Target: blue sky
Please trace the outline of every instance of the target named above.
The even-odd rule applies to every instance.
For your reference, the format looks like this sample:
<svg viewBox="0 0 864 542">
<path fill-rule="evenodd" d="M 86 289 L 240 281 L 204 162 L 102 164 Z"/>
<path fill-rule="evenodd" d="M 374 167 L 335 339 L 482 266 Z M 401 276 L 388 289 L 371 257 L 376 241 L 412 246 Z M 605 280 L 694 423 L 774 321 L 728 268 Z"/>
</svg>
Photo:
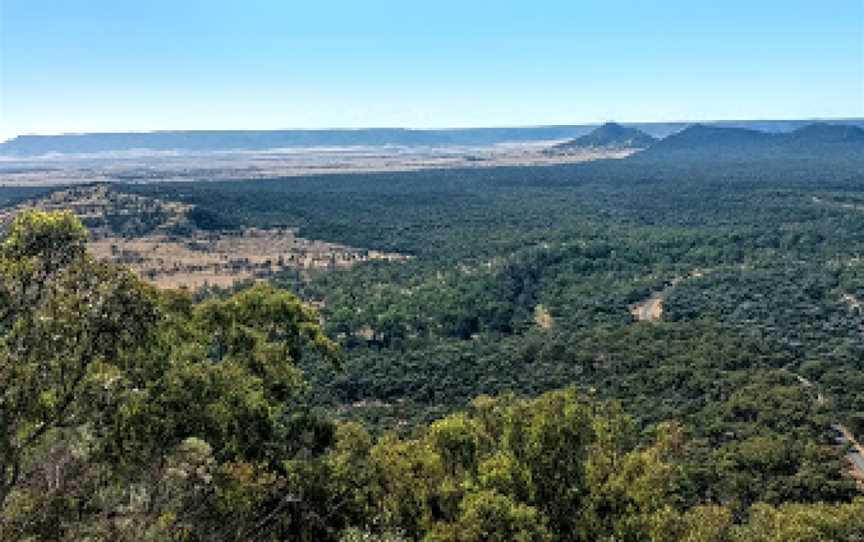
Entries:
<svg viewBox="0 0 864 542">
<path fill-rule="evenodd" d="M 0 139 L 23 133 L 181 129 L 400 126 L 421 127 L 565 124 L 610 120 L 633 121 L 864 116 L 864 0 L 675 0 L 435 1 L 149 0 L 0 0 Z"/>
</svg>

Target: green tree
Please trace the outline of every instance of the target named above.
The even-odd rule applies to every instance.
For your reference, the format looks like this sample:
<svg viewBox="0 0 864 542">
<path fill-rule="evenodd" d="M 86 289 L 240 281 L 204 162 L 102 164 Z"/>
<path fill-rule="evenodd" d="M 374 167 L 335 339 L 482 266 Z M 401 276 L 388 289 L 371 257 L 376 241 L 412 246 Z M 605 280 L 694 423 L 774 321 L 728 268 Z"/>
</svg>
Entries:
<svg viewBox="0 0 864 542">
<path fill-rule="evenodd" d="M 121 267 L 95 261 L 86 251 L 87 232 L 71 214 L 32 211 L 18 215 L 0 250 L 0 539 L 29 539 L 202 540 L 251 537 L 281 539 L 305 532 L 292 495 L 303 495 L 324 484 L 305 482 L 302 473 L 320 472 L 317 459 L 333 441 L 333 425 L 312 413 L 305 402 L 306 385 L 296 363 L 309 353 L 338 364 L 338 348 L 323 333 L 317 313 L 289 293 L 267 286 L 255 286 L 225 299 L 195 305 L 187 294 L 157 291 Z"/>
<path fill-rule="evenodd" d="M 33 453 L 55 434 L 86 425 L 89 432 L 101 432 L 110 421 L 110 414 L 119 397 L 130 392 L 124 370 L 137 362 L 137 352 L 149 342 L 159 316 L 155 291 L 139 282 L 129 271 L 95 261 L 85 250 L 86 231 L 71 213 L 49 213 L 30 211 L 18 216 L 0 250 L 0 451 L 0 508 L 14 490 L 23 485 L 35 490 L 59 491 L 64 487 L 62 462 L 55 462 L 55 475 L 52 480 L 40 480 L 39 469 L 45 467 Z"/>
<path fill-rule="evenodd" d="M 735 529 L 735 540 L 753 542 L 781 542 L 793 540 L 800 542 L 818 542 L 830 540 L 859 540 L 864 538 L 864 500 L 859 498 L 851 503 L 843 504 L 809 504 L 789 503 L 776 507 L 764 504 L 754 506 L 746 523 Z"/>
<path fill-rule="evenodd" d="M 480 491 L 469 494 L 462 500 L 458 519 L 453 523 L 436 526 L 424 539 L 429 542 L 548 542 L 552 540 L 552 536 L 546 526 L 546 520 L 540 512 L 531 506 L 519 503 L 506 496 L 490 491 Z"/>
</svg>

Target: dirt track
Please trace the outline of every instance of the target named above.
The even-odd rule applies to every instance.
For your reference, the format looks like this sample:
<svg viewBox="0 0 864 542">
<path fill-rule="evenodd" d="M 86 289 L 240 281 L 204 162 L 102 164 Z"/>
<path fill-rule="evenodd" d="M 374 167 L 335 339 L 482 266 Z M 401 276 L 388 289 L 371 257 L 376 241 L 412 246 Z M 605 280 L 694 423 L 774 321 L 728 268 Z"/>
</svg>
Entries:
<svg viewBox="0 0 864 542">
<path fill-rule="evenodd" d="M 630 311 L 634 318 L 639 321 L 648 321 L 655 322 L 661 320 L 662 314 L 662 306 L 666 290 L 655 293 L 650 297 L 644 301 L 631 306 Z"/>
<path fill-rule="evenodd" d="M 839 444 L 851 446 L 852 450 L 846 457 L 850 465 L 849 475 L 857 481 L 860 488 L 864 489 L 864 447 L 857 441 L 852 433 L 847 427 L 842 424 L 837 423 L 832 426 L 839 434 L 836 440 Z M 799 382 L 804 387 L 817 389 L 815 384 L 807 378 L 799 374 L 790 372 Z M 817 390 L 817 403 L 821 404 L 825 402 L 825 398 L 823 394 Z"/>
<path fill-rule="evenodd" d="M 842 434 L 841 442 L 851 445 L 852 450 L 847 456 L 852 468 L 852 476 L 860 482 L 864 482 L 864 447 L 857 441 L 848 428 L 841 424 L 838 424 L 834 427 Z"/>
<path fill-rule="evenodd" d="M 695 270 L 684 276 L 674 277 L 663 290 L 654 293 L 648 298 L 643 301 L 630 306 L 630 312 L 637 321 L 645 321 L 656 322 L 662 320 L 663 304 L 664 300 L 678 284 L 687 279 L 703 277 L 707 273 L 711 272 L 711 270 Z"/>
</svg>

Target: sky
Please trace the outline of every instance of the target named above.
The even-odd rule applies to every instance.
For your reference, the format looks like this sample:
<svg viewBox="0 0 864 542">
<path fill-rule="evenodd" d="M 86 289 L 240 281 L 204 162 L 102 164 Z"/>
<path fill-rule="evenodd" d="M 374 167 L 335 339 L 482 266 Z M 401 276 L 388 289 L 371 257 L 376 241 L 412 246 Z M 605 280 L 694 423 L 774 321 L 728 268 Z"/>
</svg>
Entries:
<svg viewBox="0 0 864 542">
<path fill-rule="evenodd" d="M 636 121 L 864 117 L 864 0 L 568 0 L 498 1 L 158 0 L 0 0 L 0 141 L 19 134 L 188 129 L 259 129 L 394 126 L 421 127 L 510 126 Z"/>
</svg>

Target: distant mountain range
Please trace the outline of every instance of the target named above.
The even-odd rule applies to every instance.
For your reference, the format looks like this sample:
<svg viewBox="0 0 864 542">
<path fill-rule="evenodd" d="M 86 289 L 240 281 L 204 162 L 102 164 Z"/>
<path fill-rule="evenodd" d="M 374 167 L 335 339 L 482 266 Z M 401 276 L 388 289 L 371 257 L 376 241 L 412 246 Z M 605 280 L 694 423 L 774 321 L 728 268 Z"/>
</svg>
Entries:
<svg viewBox="0 0 864 542">
<path fill-rule="evenodd" d="M 771 132 L 744 127 L 698 124 L 691 125 L 662 139 L 655 138 L 637 128 L 624 126 L 610 122 L 600 126 L 591 132 L 567 142 L 553 146 L 547 152 L 551 154 L 567 154 L 585 149 L 631 149 L 637 151 L 633 159 L 697 159 L 704 160 L 762 158 L 789 156 L 864 155 L 864 129 L 857 125 L 818 123 L 807 124 L 785 132 Z"/>
<path fill-rule="evenodd" d="M 864 156 L 864 129 L 858 126 L 820 123 L 806 125 L 787 133 L 772 133 L 745 128 L 723 127 L 695 124 L 686 128 L 659 141 L 638 155 L 642 159 L 668 159 L 672 158 L 711 159 L 737 159 L 783 157 L 831 156 L 836 155 Z"/>
<path fill-rule="evenodd" d="M 612 121 L 604 124 L 587 134 L 553 147 L 549 152 L 562 154 L 581 149 L 644 149 L 653 145 L 658 139 L 637 128 L 623 126 Z"/>
<path fill-rule="evenodd" d="M 641 144 L 651 138 L 665 137 L 680 131 L 689 132 L 688 123 L 629 123 L 623 126 L 609 123 L 598 128 L 596 125 L 578 125 L 498 128 L 441 129 L 429 130 L 391 128 L 257 131 L 167 131 L 140 133 L 101 133 L 54 135 L 30 135 L 20 136 L 0 144 L 0 157 L 29 157 L 55 153 L 104 153 L 136 150 L 192 152 L 209 152 L 246 150 L 259 151 L 282 148 L 318 146 L 473 146 L 520 142 L 532 142 L 574 139 L 594 133 L 582 141 L 600 146 L 613 142 L 628 141 Z M 749 132 L 784 133 L 799 129 L 812 123 L 804 120 L 767 121 L 726 121 L 706 124 L 699 129 L 715 130 L 739 128 Z M 832 126 L 840 125 L 864 127 L 864 118 L 832 121 Z M 839 132 L 831 130 L 831 137 L 842 137 Z"/>
</svg>

